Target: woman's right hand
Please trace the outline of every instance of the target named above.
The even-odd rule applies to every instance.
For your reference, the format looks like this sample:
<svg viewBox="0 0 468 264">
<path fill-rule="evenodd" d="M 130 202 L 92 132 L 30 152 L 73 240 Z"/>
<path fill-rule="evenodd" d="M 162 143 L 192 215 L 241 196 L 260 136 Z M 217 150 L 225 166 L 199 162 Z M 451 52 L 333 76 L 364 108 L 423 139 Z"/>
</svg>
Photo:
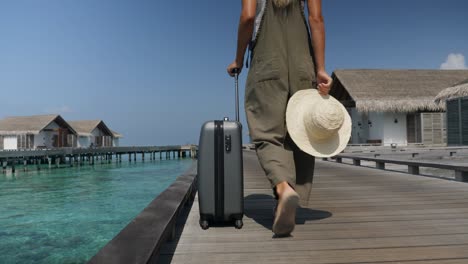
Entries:
<svg viewBox="0 0 468 264">
<path fill-rule="evenodd" d="M 328 74 L 326 71 L 322 70 L 317 72 L 317 88 L 320 94 L 326 96 L 324 95 L 328 95 L 332 85 L 332 79 Z"/>
</svg>

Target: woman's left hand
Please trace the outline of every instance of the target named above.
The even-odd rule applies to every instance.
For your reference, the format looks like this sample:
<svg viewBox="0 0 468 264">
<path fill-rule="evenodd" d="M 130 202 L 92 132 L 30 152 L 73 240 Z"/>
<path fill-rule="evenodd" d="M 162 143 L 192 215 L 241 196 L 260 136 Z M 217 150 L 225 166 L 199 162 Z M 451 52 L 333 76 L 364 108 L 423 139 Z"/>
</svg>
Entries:
<svg viewBox="0 0 468 264">
<path fill-rule="evenodd" d="M 320 94 L 326 96 L 324 95 L 328 95 L 332 85 L 332 80 L 330 76 L 328 75 L 326 71 L 322 70 L 322 71 L 317 72 L 317 88 Z"/>
<path fill-rule="evenodd" d="M 234 75 L 233 70 L 235 69 L 239 69 L 238 75 L 242 70 L 243 62 L 234 61 L 234 62 L 229 65 L 227 69 L 227 73 L 232 77 L 234 77 Z"/>
</svg>

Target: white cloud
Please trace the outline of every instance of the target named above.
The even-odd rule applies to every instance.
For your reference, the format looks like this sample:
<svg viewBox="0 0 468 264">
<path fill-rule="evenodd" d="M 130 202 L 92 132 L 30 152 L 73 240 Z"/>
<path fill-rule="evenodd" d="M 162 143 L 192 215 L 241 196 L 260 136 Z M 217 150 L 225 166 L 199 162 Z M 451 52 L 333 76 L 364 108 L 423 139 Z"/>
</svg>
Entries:
<svg viewBox="0 0 468 264">
<path fill-rule="evenodd" d="M 74 111 L 68 106 L 64 105 L 59 107 L 54 107 L 46 109 L 45 112 L 49 114 L 60 114 L 71 113 Z"/>
<path fill-rule="evenodd" d="M 447 58 L 447 60 L 443 63 L 441 64 L 440 69 L 445 69 L 447 70 L 452 69 L 468 69 L 465 63 L 465 58 L 463 54 L 450 53 Z"/>
</svg>

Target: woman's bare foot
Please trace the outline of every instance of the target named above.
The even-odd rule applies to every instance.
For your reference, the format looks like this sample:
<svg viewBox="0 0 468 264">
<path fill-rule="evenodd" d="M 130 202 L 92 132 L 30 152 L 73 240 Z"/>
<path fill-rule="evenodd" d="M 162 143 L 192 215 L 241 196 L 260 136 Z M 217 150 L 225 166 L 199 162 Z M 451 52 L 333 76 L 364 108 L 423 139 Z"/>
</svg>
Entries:
<svg viewBox="0 0 468 264">
<path fill-rule="evenodd" d="M 286 236 L 290 234 L 294 230 L 295 224 L 296 209 L 297 209 L 299 202 L 299 195 L 291 188 L 287 182 L 282 182 L 276 186 L 276 190 L 278 195 L 278 203 L 276 211 L 272 230 L 276 235 L 281 236 Z"/>
</svg>

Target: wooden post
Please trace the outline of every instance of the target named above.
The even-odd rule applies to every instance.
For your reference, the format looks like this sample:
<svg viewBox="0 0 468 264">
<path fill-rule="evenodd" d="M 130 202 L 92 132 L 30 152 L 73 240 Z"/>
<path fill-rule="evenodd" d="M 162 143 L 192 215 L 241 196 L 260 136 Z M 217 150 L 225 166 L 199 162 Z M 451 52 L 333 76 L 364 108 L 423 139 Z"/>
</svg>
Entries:
<svg viewBox="0 0 468 264">
<path fill-rule="evenodd" d="M 408 173 L 411 174 L 415 175 L 419 175 L 419 166 L 408 165 Z"/>
<path fill-rule="evenodd" d="M 12 164 L 12 173 L 15 173 L 16 169 L 15 171 L 15 161 L 13 161 Z"/>
<path fill-rule="evenodd" d="M 146 161 L 145 160 L 145 152 L 142 152 L 142 162 Z"/>
<path fill-rule="evenodd" d="M 384 162 L 376 161 L 376 168 L 378 169 L 385 170 L 385 164 Z"/>
<path fill-rule="evenodd" d="M 2 163 L 3 173 L 6 173 L 7 166 L 8 162 L 7 161 L 3 161 Z"/>
<path fill-rule="evenodd" d="M 464 171 L 455 171 L 455 178 L 457 181 L 464 182 L 468 182 L 468 172 Z"/>
<path fill-rule="evenodd" d="M 59 156 L 58 158 L 57 156 L 55 159 L 55 167 L 58 168 L 59 168 L 60 160 Z"/>
<path fill-rule="evenodd" d="M 357 159 L 353 159 L 353 164 L 356 166 L 360 166 L 361 164 L 361 160 Z"/>
<path fill-rule="evenodd" d="M 138 153 L 134 152 L 134 162 L 136 162 L 136 158 L 137 154 Z"/>
<path fill-rule="evenodd" d="M 23 161 L 23 170 L 26 171 L 27 171 L 27 161 L 25 158 Z"/>
<path fill-rule="evenodd" d="M 42 160 L 41 158 L 37 159 L 36 160 L 37 170 L 40 171 L 41 169 L 40 164 L 41 166 Z"/>
<path fill-rule="evenodd" d="M 52 158 L 48 157 L 47 158 L 48 164 L 48 168 L 51 169 L 52 167 Z"/>
</svg>

